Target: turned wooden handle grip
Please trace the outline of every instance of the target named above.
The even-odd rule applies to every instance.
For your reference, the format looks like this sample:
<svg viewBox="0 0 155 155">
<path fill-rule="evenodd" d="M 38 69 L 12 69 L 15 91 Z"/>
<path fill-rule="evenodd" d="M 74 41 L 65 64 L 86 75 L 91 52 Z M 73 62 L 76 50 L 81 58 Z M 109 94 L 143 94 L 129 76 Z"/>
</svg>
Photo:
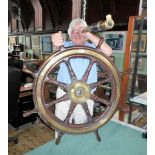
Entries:
<svg viewBox="0 0 155 155">
<path fill-rule="evenodd" d="M 24 111 L 23 113 L 23 117 L 27 117 L 31 115 L 32 114 L 37 113 L 36 109 L 32 109 L 34 110 Z"/>
<path fill-rule="evenodd" d="M 35 78 L 37 76 L 37 72 L 35 73 L 30 70 L 26 68 L 23 68 L 22 70 L 23 72 L 31 75 L 31 76 Z"/>
</svg>

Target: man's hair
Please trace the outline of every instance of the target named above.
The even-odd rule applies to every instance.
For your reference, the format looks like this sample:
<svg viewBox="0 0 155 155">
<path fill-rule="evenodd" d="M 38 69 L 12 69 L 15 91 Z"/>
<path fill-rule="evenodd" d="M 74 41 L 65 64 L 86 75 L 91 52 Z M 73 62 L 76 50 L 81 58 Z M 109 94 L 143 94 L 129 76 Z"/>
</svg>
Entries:
<svg viewBox="0 0 155 155">
<path fill-rule="evenodd" d="M 87 27 L 87 23 L 82 19 L 78 18 L 74 19 L 73 19 L 69 25 L 68 31 L 69 39 L 71 35 L 71 33 L 72 31 L 75 26 L 75 25 L 80 24 L 80 26 L 85 27 Z"/>
</svg>

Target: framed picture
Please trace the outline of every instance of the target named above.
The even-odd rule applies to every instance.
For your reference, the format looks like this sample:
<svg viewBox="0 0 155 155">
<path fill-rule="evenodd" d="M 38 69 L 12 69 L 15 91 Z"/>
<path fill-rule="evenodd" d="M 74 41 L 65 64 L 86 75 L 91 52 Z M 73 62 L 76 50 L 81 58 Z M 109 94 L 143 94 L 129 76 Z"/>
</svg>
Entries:
<svg viewBox="0 0 155 155">
<path fill-rule="evenodd" d="M 25 49 L 31 49 L 32 48 L 31 45 L 31 37 L 30 36 L 26 36 L 25 39 Z"/>
<path fill-rule="evenodd" d="M 33 59 L 42 59 L 42 54 L 41 50 L 37 49 L 33 49 Z"/>
<path fill-rule="evenodd" d="M 33 53 L 33 59 L 42 59 L 42 49 L 41 40 L 41 36 L 37 35 L 32 35 L 31 37 L 31 41 Z"/>
<path fill-rule="evenodd" d="M 141 35 L 140 48 L 140 52 L 146 52 L 146 46 L 147 38 L 147 34 L 146 33 Z M 136 51 L 135 52 L 139 49 L 137 49 L 138 47 L 138 41 L 139 37 L 138 33 L 136 34 L 134 34 L 133 37 L 132 50 L 132 51 Z"/>
<path fill-rule="evenodd" d="M 105 41 L 112 49 L 114 53 L 124 53 L 125 51 L 126 41 L 126 37 L 127 31 L 105 31 L 107 32 L 103 32 L 103 36 Z"/>
<path fill-rule="evenodd" d="M 15 45 L 17 41 L 17 40 L 16 36 L 9 36 L 8 39 L 8 52 L 11 52 L 12 53 L 14 49 L 13 45 Z"/>
<path fill-rule="evenodd" d="M 19 35 L 18 37 L 19 41 L 19 44 L 23 44 L 21 45 L 25 46 L 25 36 L 23 35 Z"/>
<path fill-rule="evenodd" d="M 33 50 L 31 49 L 27 49 L 26 52 L 26 59 L 33 59 Z"/>
<path fill-rule="evenodd" d="M 31 38 L 32 45 L 32 49 L 40 49 L 40 36 L 36 35 L 32 35 Z"/>
<path fill-rule="evenodd" d="M 18 40 L 16 38 L 18 37 L 14 36 L 10 36 L 9 39 L 9 46 L 12 46 L 16 44 L 16 40 Z"/>
<path fill-rule="evenodd" d="M 144 67 L 144 58 L 142 57 L 138 59 L 138 66 L 137 64 L 138 71 L 142 71 Z M 131 57 L 131 64 L 130 62 L 131 65 L 132 70 L 135 64 L 135 57 Z"/>
<path fill-rule="evenodd" d="M 51 53 L 52 51 L 52 44 L 50 35 L 46 36 L 42 36 L 42 53 Z"/>
</svg>

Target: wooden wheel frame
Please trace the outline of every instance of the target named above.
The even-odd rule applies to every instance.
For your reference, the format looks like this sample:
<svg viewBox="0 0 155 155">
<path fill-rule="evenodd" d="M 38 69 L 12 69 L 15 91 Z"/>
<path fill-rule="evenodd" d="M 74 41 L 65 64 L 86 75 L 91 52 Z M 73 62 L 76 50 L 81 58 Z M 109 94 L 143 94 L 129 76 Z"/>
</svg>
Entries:
<svg viewBox="0 0 155 155">
<path fill-rule="evenodd" d="M 103 53 L 99 52 L 92 48 L 80 46 L 75 46 L 58 51 L 52 54 L 40 67 L 38 71 L 34 76 L 33 93 L 33 97 L 35 105 L 37 112 L 41 118 L 47 125 L 61 133 L 60 135 L 65 133 L 72 134 L 82 134 L 90 132 L 96 132 L 102 126 L 109 121 L 114 114 L 116 110 L 119 101 L 120 95 L 120 84 L 118 71 L 112 61 Z M 77 57 L 89 59 L 89 64 L 84 74 L 80 80 L 76 78 L 76 76 L 71 66 L 70 59 L 76 59 Z M 82 106 L 85 112 L 89 122 L 83 124 L 79 124 L 69 123 L 69 119 L 74 110 L 79 103 Z M 69 74 L 70 72 L 71 83 L 69 84 L 64 83 L 57 81 L 55 77 L 50 75 L 55 74 L 56 69 L 62 62 L 66 64 Z M 69 110 L 65 120 L 63 121 L 57 118 L 54 113 L 54 106 L 58 103 L 62 101 L 67 101 L 65 100 L 70 100 L 71 102 Z M 91 116 L 86 101 L 89 99 L 94 100 L 94 102 L 97 102 L 104 106 L 105 110 L 96 116 Z M 101 70 L 102 76 L 97 82 L 88 84 L 87 81 L 90 71 L 94 63 L 95 63 L 99 66 Z M 109 98 L 110 99 L 105 99 L 92 93 L 91 90 L 100 86 L 101 84 L 104 89 L 107 89 L 107 82 L 111 92 Z M 59 98 L 54 100 L 50 99 L 48 93 L 52 90 L 52 86 L 61 87 L 67 94 Z M 50 84 L 50 88 L 48 87 Z"/>
</svg>

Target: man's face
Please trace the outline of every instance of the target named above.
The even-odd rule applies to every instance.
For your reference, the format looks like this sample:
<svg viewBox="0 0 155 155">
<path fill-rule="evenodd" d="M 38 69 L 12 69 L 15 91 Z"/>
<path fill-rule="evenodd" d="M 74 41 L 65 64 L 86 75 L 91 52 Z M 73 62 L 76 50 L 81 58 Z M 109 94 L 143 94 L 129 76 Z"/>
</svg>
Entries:
<svg viewBox="0 0 155 155">
<path fill-rule="evenodd" d="M 71 33 L 71 37 L 70 37 L 74 44 L 77 45 L 84 45 L 84 44 L 86 40 L 85 34 L 83 33 L 82 32 L 82 31 L 84 27 L 81 27 L 78 23 L 74 28 Z"/>
</svg>

